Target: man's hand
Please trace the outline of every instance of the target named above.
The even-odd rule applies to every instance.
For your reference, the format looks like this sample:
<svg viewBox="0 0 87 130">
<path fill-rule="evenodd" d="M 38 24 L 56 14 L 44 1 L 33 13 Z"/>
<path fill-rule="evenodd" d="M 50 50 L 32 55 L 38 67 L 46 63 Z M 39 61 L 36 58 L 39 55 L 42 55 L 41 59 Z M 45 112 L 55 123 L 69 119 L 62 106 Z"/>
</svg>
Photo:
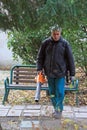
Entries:
<svg viewBox="0 0 87 130">
<path fill-rule="evenodd" d="M 43 72 L 44 71 L 40 70 L 38 71 L 37 72 L 37 76 L 38 74 Z"/>
</svg>

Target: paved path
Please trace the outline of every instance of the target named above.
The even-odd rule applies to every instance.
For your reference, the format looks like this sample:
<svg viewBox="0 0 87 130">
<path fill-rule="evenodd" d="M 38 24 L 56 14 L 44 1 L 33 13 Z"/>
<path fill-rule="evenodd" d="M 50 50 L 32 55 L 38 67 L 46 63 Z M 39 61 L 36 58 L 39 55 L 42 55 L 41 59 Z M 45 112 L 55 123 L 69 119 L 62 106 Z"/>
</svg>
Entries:
<svg viewBox="0 0 87 130">
<path fill-rule="evenodd" d="M 61 119 L 54 119 L 52 118 L 53 106 L 49 105 L 16 105 L 12 106 L 8 105 L 0 105 L 0 119 L 2 128 L 6 130 L 67 130 L 87 130 L 87 106 L 75 107 L 68 106 L 64 106 L 64 110 Z M 18 119 L 15 119 L 16 118 Z M 7 121 L 8 120 L 10 121 Z M 77 128 L 79 129 L 76 129 Z"/>
<path fill-rule="evenodd" d="M 0 117 L 20 117 L 18 116 L 33 117 L 33 116 L 36 117 L 43 116 L 48 117 L 52 117 L 53 108 L 50 104 L 50 106 L 46 105 L 18 105 L 12 106 L 8 105 L 4 106 L 6 105 L 0 105 Z M 74 118 L 83 118 L 87 119 L 87 106 L 75 107 L 68 106 L 64 106 L 63 117 Z"/>
<path fill-rule="evenodd" d="M 52 118 L 53 107 L 50 105 L 18 105 L 12 106 L 8 105 L 4 106 L 6 105 L 0 105 L 0 118 L 6 119 L 6 120 L 10 118 L 15 118 L 22 119 L 18 125 L 18 127 L 15 128 L 17 129 L 12 128 L 14 129 L 11 128 L 13 130 L 56 130 L 59 128 L 58 130 L 60 130 L 63 128 L 61 127 L 66 124 L 65 123 L 70 126 L 66 126 L 67 128 L 70 127 L 68 130 L 72 130 L 76 128 L 73 127 L 77 127 L 79 126 L 79 128 L 82 127 L 82 129 L 80 130 L 87 130 L 87 106 L 75 107 L 68 106 L 64 106 L 64 110 L 62 116 L 62 120 L 56 120 Z M 1 124 L 3 127 L 3 120 Z M 72 121 L 74 121 L 73 124 L 73 126 L 72 125 Z M 83 124 L 85 120 L 85 125 L 84 125 Z M 63 125 L 62 124 L 61 126 L 61 122 L 63 122 Z M 78 120 L 80 120 L 79 124 L 78 121 Z M 66 130 L 67 129 L 62 129 L 64 130 Z M 13 124 L 11 125 L 13 126 Z M 84 127 L 83 129 L 83 125 Z M 17 128 L 19 127 L 19 129 Z M 6 130 L 8 130 L 7 128 Z M 10 130 L 10 127 L 9 129 Z"/>
</svg>

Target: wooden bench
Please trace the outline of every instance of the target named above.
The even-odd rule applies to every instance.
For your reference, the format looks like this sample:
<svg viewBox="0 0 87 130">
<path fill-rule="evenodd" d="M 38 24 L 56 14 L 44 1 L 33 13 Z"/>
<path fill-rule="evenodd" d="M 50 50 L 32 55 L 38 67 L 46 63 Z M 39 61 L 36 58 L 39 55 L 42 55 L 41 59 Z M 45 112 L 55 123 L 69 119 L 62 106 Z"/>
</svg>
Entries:
<svg viewBox="0 0 87 130">
<path fill-rule="evenodd" d="M 36 66 L 34 65 L 17 65 L 13 67 L 12 68 L 10 71 L 10 79 L 7 77 L 4 82 L 5 90 L 4 97 L 2 103 L 4 104 L 7 100 L 8 102 L 8 97 L 10 89 L 11 90 L 36 90 L 36 86 L 35 77 L 37 73 L 36 70 Z M 74 83 L 73 87 L 65 86 L 65 91 L 75 91 L 76 95 L 76 103 L 78 106 L 78 81 L 77 79 Z M 45 85 L 42 85 L 41 90 L 43 90 L 48 91 L 48 87 L 47 84 L 43 84 Z"/>
</svg>

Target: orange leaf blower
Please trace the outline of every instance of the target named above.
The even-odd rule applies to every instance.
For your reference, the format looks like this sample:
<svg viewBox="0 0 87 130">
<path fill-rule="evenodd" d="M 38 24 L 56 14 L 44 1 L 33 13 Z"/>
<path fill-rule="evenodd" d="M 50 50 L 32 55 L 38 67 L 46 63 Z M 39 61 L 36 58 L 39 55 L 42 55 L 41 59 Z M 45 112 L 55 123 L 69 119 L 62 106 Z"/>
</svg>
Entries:
<svg viewBox="0 0 87 130">
<path fill-rule="evenodd" d="M 43 84 L 47 81 L 47 80 L 44 74 L 42 73 L 44 72 L 40 72 L 35 78 L 35 81 L 38 83 L 39 82 Z"/>
<path fill-rule="evenodd" d="M 40 93 L 41 87 L 47 80 L 44 74 L 42 73 L 44 72 L 40 72 L 35 78 L 35 80 L 37 84 L 35 96 L 35 102 L 38 102 L 40 99 Z"/>
</svg>

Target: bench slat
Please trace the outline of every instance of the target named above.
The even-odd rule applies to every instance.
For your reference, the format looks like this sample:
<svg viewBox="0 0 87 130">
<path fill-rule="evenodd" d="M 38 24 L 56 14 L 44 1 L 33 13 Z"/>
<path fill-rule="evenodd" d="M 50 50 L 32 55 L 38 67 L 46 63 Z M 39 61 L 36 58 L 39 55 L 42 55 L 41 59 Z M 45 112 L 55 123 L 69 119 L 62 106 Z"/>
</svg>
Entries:
<svg viewBox="0 0 87 130">
<path fill-rule="evenodd" d="M 13 79 L 13 82 L 24 83 L 35 83 L 35 80 L 31 79 Z"/>
<path fill-rule="evenodd" d="M 14 79 L 30 79 L 35 80 L 35 76 L 33 75 L 28 75 L 30 76 L 26 75 L 28 76 L 22 75 L 17 76 L 19 75 L 16 76 L 15 74 Z"/>
<path fill-rule="evenodd" d="M 36 68 L 23 67 L 18 67 L 13 70 L 15 71 L 30 71 L 28 72 L 33 71 L 34 72 L 35 71 L 36 73 Z"/>
<path fill-rule="evenodd" d="M 36 75 L 36 72 L 30 71 L 32 72 L 23 71 L 25 72 L 21 71 L 18 71 L 20 72 L 15 71 L 14 74 L 15 75 Z"/>
</svg>

